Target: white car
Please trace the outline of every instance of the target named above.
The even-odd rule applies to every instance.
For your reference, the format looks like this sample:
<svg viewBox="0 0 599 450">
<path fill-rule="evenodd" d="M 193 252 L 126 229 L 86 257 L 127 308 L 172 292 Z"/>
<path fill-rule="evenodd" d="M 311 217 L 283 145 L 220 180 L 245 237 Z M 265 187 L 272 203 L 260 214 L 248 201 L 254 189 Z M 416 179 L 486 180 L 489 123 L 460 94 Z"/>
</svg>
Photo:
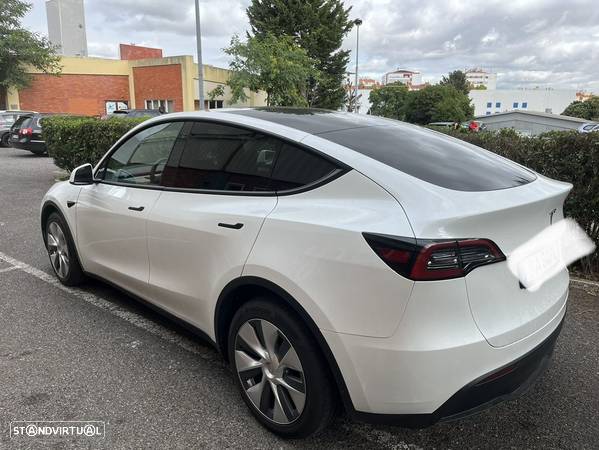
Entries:
<svg viewBox="0 0 599 450">
<path fill-rule="evenodd" d="M 105 280 L 187 324 L 215 345 L 232 367 L 244 400 L 255 417 L 267 428 L 284 437 L 303 437 L 325 428 L 340 407 L 356 420 L 423 426 L 465 415 L 522 392 L 544 368 L 553 350 L 566 308 L 569 280 L 566 269 L 534 292 L 527 291 L 508 269 L 506 258 L 514 249 L 563 216 L 562 206 L 572 186 L 544 177 L 490 152 L 424 128 L 381 118 L 316 110 L 286 109 L 242 109 L 217 112 L 179 113 L 147 120 L 120 139 L 94 168 L 88 164 L 74 170 L 69 181 L 53 185 L 42 202 L 41 219 L 44 238 L 55 274 L 66 286 L 80 283 L 86 274 Z"/>
</svg>

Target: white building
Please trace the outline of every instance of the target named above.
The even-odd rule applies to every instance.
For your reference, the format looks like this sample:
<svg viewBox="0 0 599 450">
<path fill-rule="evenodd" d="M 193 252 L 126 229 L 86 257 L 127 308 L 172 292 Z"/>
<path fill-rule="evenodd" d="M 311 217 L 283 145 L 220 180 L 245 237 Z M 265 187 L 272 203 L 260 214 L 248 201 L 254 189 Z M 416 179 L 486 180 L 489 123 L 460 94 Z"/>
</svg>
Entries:
<svg viewBox="0 0 599 450">
<path fill-rule="evenodd" d="M 574 89 L 556 89 L 545 88 L 541 89 L 517 89 L 471 90 L 469 96 L 475 108 L 475 116 L 482 116 L 517 110 L 543 112 L 541 113 L 561 114 L 568 105 L 577 99 L 577 91 Z"/>
<path fill-rule="evenodd" d="M 49 39 L 52 44 L 59 46 L 59 54 L 66 56 L 88 56 L 84 8 L 84 0 L 48 0 L 46 5 Z"/>
<path fill-rule="evenodd" d="M 391 72 L 387 73 L 383 76 L 382 83 L 385 85 L 398 82 L 405 84 L 411 89 L 416 88 L 422 85 L 422 75 L 420 72 L 401 69 Z"/>
<path fill-rule="evenodd" d="M 473 88 L 477 88 L 484 87 L 489 90 L 495 90 L 497 82 L 497 74 L 488 72 L 482 69 L 478 68 L 470 69 L 465 71 L 467 81 L 471 84 Z"/>
</svg>

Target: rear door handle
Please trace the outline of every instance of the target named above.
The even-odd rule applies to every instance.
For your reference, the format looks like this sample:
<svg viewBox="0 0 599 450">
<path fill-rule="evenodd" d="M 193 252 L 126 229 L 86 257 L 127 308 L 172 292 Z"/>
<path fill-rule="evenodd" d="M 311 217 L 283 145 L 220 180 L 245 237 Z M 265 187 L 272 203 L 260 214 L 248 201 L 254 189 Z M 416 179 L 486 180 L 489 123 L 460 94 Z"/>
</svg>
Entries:
<svg viewBox="0 0 599 450">
<path fill-rule="evenodd" d="M 129 209 L 129 210 L 141 212 L 142 211 L 146 208 L 143 206 L 135 207 L 131 206 L 127 208 Z"/>
<path fill-rule="evenodd" d="M 221 227 L 232 229 L 236 229 L 237 230 L 241 229 L 244 225 L 243 223 L 230 224 L 226 223 L 219 223 L 218 226 Z"/>
</svg>

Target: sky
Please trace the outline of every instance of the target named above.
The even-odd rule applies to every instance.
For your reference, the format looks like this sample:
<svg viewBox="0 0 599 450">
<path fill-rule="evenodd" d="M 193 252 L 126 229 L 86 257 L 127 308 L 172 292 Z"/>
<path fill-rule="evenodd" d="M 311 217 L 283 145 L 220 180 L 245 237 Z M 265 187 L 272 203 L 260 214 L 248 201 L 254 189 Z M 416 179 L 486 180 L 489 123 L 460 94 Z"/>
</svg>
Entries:
<svg viewBox="0 0 599 450">
<path fill-rule="evenodd" d="M 359 74 L 380 80 L 384 73 L 400 68 L 422 71 L 424 81 L 435 82 L 451 70 L 479 67 L 498 73 L 498 88 L 532 88 L 537 87 L 572 88 L 599 93 L 599 3 L 595 0 L 491 0 L 481 1 L 433 0 L 346 0 L 345 4 L 352 7 L 351 17 L 364 20 L 360 29 Z M 118 58 L 118 43 L 128 43 L 163 48 L 165 56 L 196 54 L 194 0 L 85 0 L 87 37 L 90 56 Z M 201 5 L 204 63 L 227 68 L 229 59 L 221 50 L 228 45 L 233 34 L 244 36 L 249 26 L 245 10 L 251 0 L 200 0 Z M 45 0 L 27 0 L 34 5 L 24 21 L 25 28 L 47 36 Z M 355 63 L 356 32 L 354 28 L 345 39 L 343 47 L 352 51 L 352 70 Z"/>
</svg>

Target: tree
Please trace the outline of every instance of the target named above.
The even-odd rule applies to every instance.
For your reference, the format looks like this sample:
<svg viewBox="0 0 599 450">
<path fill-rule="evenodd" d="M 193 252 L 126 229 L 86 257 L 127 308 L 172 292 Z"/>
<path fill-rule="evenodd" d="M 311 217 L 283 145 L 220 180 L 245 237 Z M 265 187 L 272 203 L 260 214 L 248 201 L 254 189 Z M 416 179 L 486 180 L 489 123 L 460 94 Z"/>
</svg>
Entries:
<svg viewBox="0 0 599 450">
<path fill-rule="evenodd" d="M 590 120 L 599 120 L 599 96 L 593 96 L 585 101 L 574 101 L 564 110 L 562 114 L 568 116 L 580 118 Z"/>
<path fill-rule="evenodd" d="M 296 45 L 292 38 L 287 36 L 276 37 L 270 33 L 260 36 L 249 37 L 246 42 L 242 42 L 238 36 L 234 36 L 229 47 L 223 50 L 234 58 L 229 66 L 233 73 L 228 82 L 232 92 L 231 103 L 247 100 L 246 89 L 256 92 L 263 90 L 267 93 L 267 106 L 308 106 L 306 95 L 309 78 L 318 79 L 318 73 L 314 68 L 314 61 L 308 56 L 306 51 Z"/>
<path fill-rule="evenodd" d="M 439 121 L 462 122 L 471 119 L 474 113 L 474 107 L 470 104 L 470 100 L 468 96 L 449 85 L 435 85 L 428 86 L 418 91 L 412 91 L 408 93 L 407 101 L 404 108 L 405 112 L 405 120 L 412 123 L 421 124 L 426 124 Z"/>
<path fill-rule="evenodd" d="M 219 85 L 218 86 L 211 90 L 207 95 L 209 100 L 213 101 L 217 99 L 217 97 L 224 97 L 225 95 L 224 85 Z"/>
<path fill-rule="evenodd" d="M 31 8 L 31 4 L 18 0 L 1 0 L 0 8 L 1 12 L 0 17 L 0 105 L 6 102 L 6 93 L 9 88 L 23 88 L 30 84 L 32 77 L 29 71 L 33 68 L 46 73 L 56 74 L 60 73 L 60 59 L 57 55 L 55 47 L 51 45 L 46 38 L 31 32 L 21 27 L 21 20 Z"/>
<path fill-rule="evenodd" d="M 371 105 L 370 114 L 399 120 L 405 120 L 405 108 L 409 92 L 407 86 L 398 82 L 373 89 L 370 93 L 369 98 Z"/>
<path fill-rule="evenodd" d="M 343 39 L 353 26 L 353 22 L 348 19 L 351 8 L 345 8 L 341 0 L 306 0 L 302 1 L 276 0 L 252 0 L 247 12 L 253 34 L 260 37 L 270 33 L 276 36 L 290 36 L 298 46 L 305 50 L 308 56 L 314 60 L 314 68 L 320 73 L 320 77 L 310 77 L 305 95 L 307 104 L 314 107 L 337 109 L 342 106 L 346 94 L 343 85 L 350 52 L 341 49 Z"/>
<path fill-rule="evenodd" d="M 448 76 L 443 76 L 443 77 L 439 84 L 443 86 L 453 86 L 457 90 L 467 95 L 471 88 L 470 84 L 467 80 L 466 75 L 463 71 L 459 70 L 454 71 L 449 73 Z"/>
</svg>

